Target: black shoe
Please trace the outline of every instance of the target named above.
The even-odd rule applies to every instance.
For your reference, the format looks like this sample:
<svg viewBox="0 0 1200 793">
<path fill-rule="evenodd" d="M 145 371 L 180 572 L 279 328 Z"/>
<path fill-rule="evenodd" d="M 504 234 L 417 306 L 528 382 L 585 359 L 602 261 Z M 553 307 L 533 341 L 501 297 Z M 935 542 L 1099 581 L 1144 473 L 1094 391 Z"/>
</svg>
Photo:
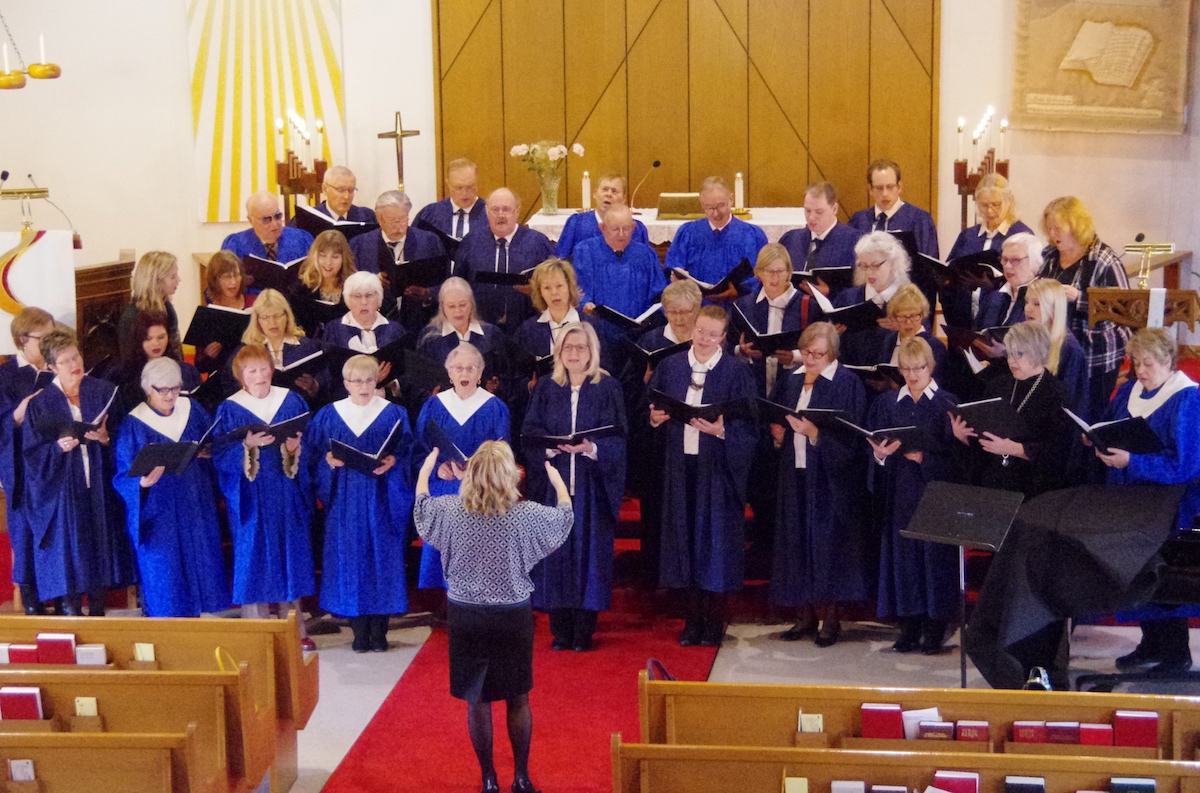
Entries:
<svg viewBox="0 0 1200 793">
<path fill-rule="evenodd" d="M 585 652 L 591 650 L 593 645 L 593 642 L 591 638 L 581 640 L 577 640 L 572 646 L 571 649 L 576 652 Z"/>
<path fill-rule="evenodd" d="M 896 653 L 911 653 L 921 648 L 921 624 L 919 620 L 911 618 L 902 618 L 901 623 L 901 634 L 891 648 Z"/>
<path fill-rule="evenodd" d="M 528 778 L 514 780 L 511 786 L 512 793 L 541 793 L 541 791 L 537 790 Z"/>
<path fill-rule="evenodd" d="M 832 620 L 826 619 L 823 623 L 814 642 L 817 647 L 825 648 L 836 644 L 840 635 L 841 625 L 840 620 Z"/>
<path fill-rule="evenodd" d="M 1188 671 L 1192 666 L 1192 660 L 1190 653 L 1186 656 L 1182 656 L 1177 658 L 1162 660 L 1147 670 L 1148 673 L 1154 675 L 1170 675 L 1177 674 Z"/>
<path fill-rule="evenodd" d="M 376 637 L 371 640 L 370 645 L 370 651 L 375 652 L 387 652 L 389 649 L 389 645 L 385 637 L 381 638 Z"/>
<path fill-rule="evenodd" d="M 709 618 L 705 623 L 699 639 L 697 643 L 701 646 L 714 647 L 718 647 L 723 643 L 725 634 L 724 627 L 724 622 L 719 618 Z"/>
<path fill-rule="evenodd" d="M 782 641 L 789 642 L 794 642 L 815 634 L 817 630 L 818 626 L 816 619 L 812 618 L 798 622 L 789 629 L 781 633 L 778 638 Z"/>
<path fill-rule="evenodd" d="M 1145 642 L 1141 642 L 1131 653 L 1118 657 L 1115 662 L 1116 669 L 1123 671 L 1131 671 L 1160 662 L 1162 659 L 1158 658 L 1156 653 Z"/>
<path fill-rule="evenodd" d="M 945 639 L 946 625 L 944 621 L 927 619 L 922 621 L 920 645 L 921 653 L 928 656 L 937 655 L 943 653 L 943 643 Z"/>
<path fill-rule="evenodd" d="M 702 631 L 702 625 L 700 620 L 696 618 L 690 617 L 686 620 L 684 629 L 678 635 L 678 643 L 682 646 L 692 646 L 698 644 Z"/>
<path fill-rule="evenodd" d="M 565 650 L 571 648 L 570 642 L 563 638 L 555 636 L 553 638 L 550 646 L 552 650 Z"/>
<path fill-rule="evenodd" d="M 38 599 L 36 588 L 30 584 L 20 584 L 19 589 L 23 606 L 26 615 L 43 615 L 47 612 L 44 603 Z"/>
<path fill-rule="evenodd" d="M 1049 691 L 1053 690 L 1047 670 L 1041 666 L 1036 666 L 1031 669 L 1028 680 L 1022 687 L 1023 690 L 1032 690 Z"/>
<path fill-rule="evenodd" d="M 489 780 L 485 780 L 481 789 L 481 793 L 499 793 L 500 788 L 497 781 L 493 779 Z"/>
<path fill-rule="evenodd" d="M 351 647 L 354 652 L 359 654 L 363 654 L 368 652 L 370 648 L 368 643 L 365 641 L 360 641 L 359 639 L 355 639 L 352 643 Z"/>
</svg>

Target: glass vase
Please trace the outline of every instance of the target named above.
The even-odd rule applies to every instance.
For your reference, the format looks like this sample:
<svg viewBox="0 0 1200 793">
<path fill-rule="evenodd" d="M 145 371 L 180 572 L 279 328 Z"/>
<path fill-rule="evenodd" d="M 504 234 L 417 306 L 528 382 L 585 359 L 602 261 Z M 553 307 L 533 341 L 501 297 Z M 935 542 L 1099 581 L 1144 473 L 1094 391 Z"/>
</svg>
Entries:
<svg viewBox="0 0 1200 793">
<path fill-rule="evenodd" d="M 561 176 L 556 172 L 545 174 L 539 177 L 539 185 L 541 192 L 541 197 L 542 207 L 539 214 L 548 215 L 556 215 L 558 210 L 558 190 Z"/>
</svg>

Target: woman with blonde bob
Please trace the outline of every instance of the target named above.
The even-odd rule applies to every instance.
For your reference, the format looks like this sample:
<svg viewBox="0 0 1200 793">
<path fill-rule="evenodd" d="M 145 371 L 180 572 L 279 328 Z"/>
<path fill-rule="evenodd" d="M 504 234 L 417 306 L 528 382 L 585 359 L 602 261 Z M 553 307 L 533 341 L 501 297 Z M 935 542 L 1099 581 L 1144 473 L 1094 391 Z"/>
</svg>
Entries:
<svg viewBox="0 0 1200 793">
<path fill-rule="evenodd" d="M 320 346 L 305 335 L 305 330 L 298 325 L 291 307 L 286 298 L 276 290 L 267 288 L 258 294 L 251 309 L 251 319 L 242 337 L 243 346 L 264 347 L 271 356 L 275 370 L 281 370 L 320 352 Z M 319 395 L 328 373 L 321 369 L 316 374 L 304 373 L 290 379 L 291 387 L 300 392 L 312 406 L 321 402 Z"/>
<path fill-rule="evenodd" d="M 553 649 L 590 650 L 598 612 L 609 607 L 611 594 L 614 532 L 625 483 L 626 465 L 626 419 L 623 393 L 620 383 L 599 367 L 600 342 L 592 326 L 574 322 L 563 329 L 554 348 L 555 366 L 552 378 L 540 378 L 534 388 L 521 432 L 531 470 L 529 482 L 530 498 L 550 506 L 555 492 L 543 476 L 533 476 L 534 460 L 549 460 L 567 482 L 575 507 L 575 529 L 567 542 L 534 569 L 534 606 L 549 613 Z M 549 446 L 543 439 L 549 436 L 570 436 L 597 428 L 607 428 L 593 435 L 585 434 L 574 443 L 559 443 Z"/>
<path fill-rule="evenodd" d="M 298 280 L 289 290 L 288 299 L 301 323 L 313 337 L 319 336 L 327 323 L 346 314 L 346 306 L 342 299 L 342 291 L 347 278 L 356 271 L 354 256 L 344 236 L 336 230 L 327 230 L 317 235 L 310 246 L 307 255 L 298 268 Z"/>
<path fill-rule="evenodd" d="M 138 311 L 152 311 L 166 313 L 169 338 L 169 356 L 178 361 L 183 359 L 177 314 L 170 300 L 179 286 L 180 278 L 177 260 L 173 254 L 163 251 L 150 251 L 143 255 L 133 270 L 131 281 L 131 301 L 120 318 L 118 328 L 119 351 L 122 363 L 130 361 L 142 341 L 136 338 L 134 326 Z"/>
<path fill-rule="evenodd" d="M 901 349 L 906 342 L 918 338 L 924 340 L 930 348 L 935 362 L 931 375 L 935 380 L 941 377 L 946 360 L 946 346 L 925 328 L 925 324 L 930 315 L 930 306 L 927 298 L 915 284 L 909 283 L 899 287 L 887 307 L 887 318 L 895 323 L 896 330 L 889 333 L 884 345 L 884 354 L 879 361 L 896 367 L 900 366 L 899 358 Z M 896 387 L 889 378 L 889 389 Z"/>
<path fill-rule="evenodd" d="M 519 473 L 510 447 L 503 441 L 485 441 L 468 460 L 459 494 L 435 497 L 429 492 L 430 477 L 438 463 L 439 450 L 434 448 L 427 454 L 417 479 L 414 518 L 421 540 L 439 550 L 448 585 L 447 625 L 451 695 L 467 702 L 468 732 L 481 769 L 483 790 L 498 793 L 499 787 L 493 759 L 491 702 L 505 700 L 508 731 L 514 762 L 513 793 L 532 793 L 536 790 L 528 776 L 528 759 L 533 727 L 528 695 L 532 687 L 533 623 L 530 596 L 534 589 L 529 571 L 565 541 L 574 521 L 570 492 L 557 468 L 548 461 L 543 464 L 555 495 L 555 507 L 518 499 Z"/>
</svg>

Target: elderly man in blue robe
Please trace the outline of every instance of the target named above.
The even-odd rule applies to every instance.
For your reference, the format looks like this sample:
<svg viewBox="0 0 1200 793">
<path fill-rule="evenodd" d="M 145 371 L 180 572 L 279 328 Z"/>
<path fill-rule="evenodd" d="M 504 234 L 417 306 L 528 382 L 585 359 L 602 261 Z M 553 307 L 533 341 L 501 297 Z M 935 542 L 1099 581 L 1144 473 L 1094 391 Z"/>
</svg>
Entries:
<svg viewBox="0 0 1200 793">
<path fill-rule="evenodd" d="M 700 190 L 700 203 L 706 217 L 681 224 L 667 252 L 665 262 L 667 268 L 681 268 L 694 278 L 704 282 L 715 284 L 731 271 L 743 258 L 753 263 L 760 248 L 767 243 L 766 235 L 758 226 L 742 221 L 732 215 L 732 196 L 727 184 L 721 177 L 713 176 L 705 179 Z M 719 294 L 708 295 L 709 300 L 719 302 L 729 301 L 758 287 L 758 279 L 751 277 Z"/>
<path fill-rule="evenodd" d="M 586 313 L 592 313 L 597 305 L 607 306 L 631 317 L 636 317 L 649 308 L 668 282 L 654 250 L 646 244 L 635 240 L 634 220 L 630 208 L 617 204 L 608 210 L 600 227 L 601 235 L 584 240 L 575 249 L 573 263 L 581 294 L 581 306 Z M 599 328 L 602 339 L 606 345 L 623 335 L 613 323 L 603 322 Z"/>
<path fill-rule="evenodd" d="M 569 216 L 556 243 L 556 253 L 561 258 L 571 257 L 578 245 L 586 240 L 600 237 L 605 214 L 611 207 L 627 204 L 627 180 L 617 173 L 610 173 L 600 177 L 593 195 L 596 209 L 592 212 L 580 212 Z M 632 240 L 649 246 L 649 239 L 647 230 L 643 223 L 633 219 Z"/>
<path fill-rule="evenodd" d="M 263 190 L 251 194 L 246 201 L 246 212 L 251 228 L 228 235 L 221 244 L 221 249 L 230 251 L 240 257 L 252 255 L 273 261 L 287 262 L 304 257 L 314 238 L 306 231 L 284 225 L 278 197 L 272 192 Z"/>
<path fill-rule="evenodd" d="M 937 232 L 931 216 L 927 211 L 905 202 L 900 197 L 902 190 L 900 166 L 892 160 L 878 159 L 868 165 L 867 180 L 874 205 L 852 214 L 848 224 L 864 234 L 874 231 L 909 231 L 913 233 L 920 253 L 936 258 L 939 254 Z"/>
<path fill-rule="evenodd" d="M 484 272 L 520 273 L 534 267 L 554 255 L 553 245 L 545 235 L 518 223 L 521 202 L 511 190 L 502 187 L 495 190 L 487 198 L 487 225 L 471 231 L 459 246 L 456 256 L 455 274 L 463 277 L 472 284 L 480 317 L 508 332 L 514 332 L 526 318 L 533 315 L 529 284 L 516 286 L 476 283 L 477 274 Z"/>
<path fill-rule="evenodd" d="M 465 158 L 457 158 L 449 163 L 446 170 L 445 184 L 447 197 L 424 207 L 417 214 L 413 224 L 419 227 L 430 226 L 456 239 L 462 240 L 472 229 L 481 227 L 486 224 L 486 203 L 478 194 L 477 168 L 474 162 Z"/>
<path fill-rule="evenodd" d="M 340 165 L 331 167 L 325 172 L 322 187 L 324 200 L 312 208 L 336 221 L 347 221 L 363 223 L 375 223 L 375 213 L 370 208 L 354 205 L 353 200 L 357 190 L 355 174 L 348 168 Z M 295 217 L 290 223 L 295 224 Z"/>
<path fill-rule="evenodd" d="M 380 275 L 385 284 L 384 313 L 391 315 L 395 309 L 394 317 L 415 336 L 436 313 L 436 286 L 425 286 L 411 283 L 405 273 L 404 264 L 433 260 L 443 260 L 439 283 L 449 276 L 449 261 L 441 241 L 436 234 L 413 227 L 408 223 L 413 203 L 404 191 L 390 190 L 380 194 L 375 205 L 375 215 L 380 227 L 379 231 L 358 235 L 349 242 L 357 271 L 369 271 Z"/>
<path fill-rule="evenodd" d="M 787 250 L 796 270 L 804 270 L 844 268 L 844 284 L 835 273 L 816 278 L 813 283 L 826 294 L 833 295 L 841 288 L 852 284 L 855 261 L 854 245 L 862 235 L 860 231 L 838 221 L 838 195 L 835 186 L 825 181 L 812 182 L 805 188 L 803 204 L 806 224 L 803 228 L 790 230 L 780 238 L 780 242 Z"/>
</svg>

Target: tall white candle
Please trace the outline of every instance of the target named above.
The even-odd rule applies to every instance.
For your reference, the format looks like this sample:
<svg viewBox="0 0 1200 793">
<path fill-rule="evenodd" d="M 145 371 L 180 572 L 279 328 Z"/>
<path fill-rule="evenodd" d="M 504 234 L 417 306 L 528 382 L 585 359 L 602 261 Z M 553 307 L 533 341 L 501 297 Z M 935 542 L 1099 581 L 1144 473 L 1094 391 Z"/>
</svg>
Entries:
<svg viewBox="0 0 1200 793">
<path fill-rule="evenodd" d="M 316 145 L 318 159 L 323 156 L 323 144 L 324 124 L 322 119 L 316 119 L 315 125 L 317 136 L 317 147 Z"/>
<path fill-rule="evenodd" d="M 959 117 L 957 120 L 957 159 L 961 161 L 964 157 L 964 138 L 965 118 Z"/>
<path fill-rule="evenodd" d="M 581 188 L 581 206 L 585 211 L 591 209 L 591 202 L 592 194 L 591 181 L 589 172 L 585 170 L 582 175 Z"/>
<path fill-rule="evenodd" d="M 47 63 L 45 51 L 44 34 L 39 34 L 40 56 L 40 63 Z"/>
<path fill-rule="evenodd" d="M 4 71 L 6 74 L 9 70 L 9 65 L 7 51 L 7 43 L 3 43 L 3 55 Z"/>
<path fill-rule="evenodd" d="M 1007 119 L 1001 119 L 1000 126 L 1000 139 L 999 160 L 1007 160 L 1007 145 L 1006 135 L 1008 127 L 1008 123 Z"/>
<path fill-rule="evenodd" d="M 742 173 L 738 172 L 735 176 L 735 193 L 734 200 L 735 208 L 740 209 L 744 209 L 744 182 Z"/>
<path fill-rule="evenodd" d="M 969 165 L 972 171 L 976 169 L 980 163 L 979 144 L 979 135 L 977 130 L 972 140 L 971 159 Z"/>
</svg>

